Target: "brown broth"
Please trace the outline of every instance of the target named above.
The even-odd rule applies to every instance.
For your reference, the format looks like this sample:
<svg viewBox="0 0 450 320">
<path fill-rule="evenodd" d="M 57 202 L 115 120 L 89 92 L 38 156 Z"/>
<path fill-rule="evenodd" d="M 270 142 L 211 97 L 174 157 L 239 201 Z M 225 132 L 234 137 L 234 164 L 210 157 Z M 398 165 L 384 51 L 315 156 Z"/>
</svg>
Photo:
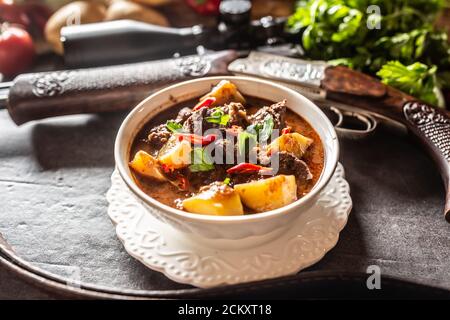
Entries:
<svg viewBox="0 0 450 320">
<path fill-rule="evenodd" d="M 307 194 L 314 186 L 317 182 L 323 170 L 324 162 L 324 149 L 320 138 L 317 133 L 307 121 L 297 114 L 288 109 L 285 118 L 286 125 L 292 127 L 292 132 L 297 132 L 314 140 L 302 160 L 307 164 L 313 176 L 314 177 L 305 184 L 297 186 L 297 194 L 299 199 Z M 143 177 L 133 173 L 133 176 L 138 186 L 147 194 L 156 200 L 169 206 L 176 208 L 176 202 L 187 198 L 193 195 L 191 192 L 181 191 L 178 188 L 167 182 L 158 182 L 148 178 Z M 130 155 L 130 162 L 138 150 L 143 150 L 151 154 L 155 155 L 156 151 L 151 148 L 148 144 L 144 142 L 151 128 L 166 122 L 166 120 L 176 118 L 178 111 L 185 107 L 193 107 L 199 99 L 194 99 L 189 101 L 181 103 L 159 114 L 146 124 L 138 133 L 132 145 Z M 249 115 L 253 114 L 261 107 L 273 104 L 272 102 L 252 97 L 246 97 L 247 101 L 246 109 Z M 245 208 L 245 214 L 255 213 Z"/>
</svg>

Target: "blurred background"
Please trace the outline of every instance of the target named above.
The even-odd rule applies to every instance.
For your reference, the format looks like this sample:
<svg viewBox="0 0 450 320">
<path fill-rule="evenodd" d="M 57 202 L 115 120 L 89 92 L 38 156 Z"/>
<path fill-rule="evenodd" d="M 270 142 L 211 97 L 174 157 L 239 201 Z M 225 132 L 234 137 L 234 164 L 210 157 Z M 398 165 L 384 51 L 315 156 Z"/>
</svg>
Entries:
<svg viewBox="0 0 450 320">
<path fill-rule="evenodd" d="M 448 35 L 450 27 L 450 11 L 448 1 L 444 0 L 353 0 L 252 0 L 249 19 L 263 26 L 261 38 L 267 43 L 259 43 L 248 46 L 242 45 L 245 27 L 232 30 L 238 36 L 226 36 L 215 42 L 205 37 L 198 41 L 210 49 L 218 50 L 227 48 L 252 49 L 261 45 L 279 45 L 286 42 L 298 47 L 297 55 L 306 58 L 329 61 L 334 64 L 342 64 L 378 77 L 384 82 L 432 104 L 442 107 L 450 106 L 450 53 Z M 127 19 L 159 26 L 176 28 L 200 25 L 224 35 L 220 22 L 228 19 L 227 23 L 245 25 L 248 17 L 228 11 L 229 17 L 219 12 L 220 0 L 102 0 L 80 1 L 54 0 L 0 0 L 0 80 L 10 81 L 17 75 L 24 72 L 95 66 L 132 62 L 117 51 L 117 60 L 102 60 L 101 55 L 115 50 L 102 45 L 87 50 L 85 43 L 82 52 L 86 56 L 92 56 L 92 60 L 71 61 L 80 52 L 72 45 L 72 52 L 65 51 L 60 39 L 62 27 Z M 166 42 L 173 42 L 171 47 L 163 41 L 142 41 L 143 37 L 136 37 L 136 28 L 129 37 L 135 42 L 129 51 L 138 51 L 145 46 L 167 46 L 167 57 L 173 56 L 173 48 L 182 42 L 171 38 Z M 272 26 L 265 27 L 272 22 L 264 18 L 269 16 L 273 19 L 283 18 L 278 27 L 284 28 L 282 36 L 280 30 L 273 30 Z M 144 59 L 152 60 L 163 56 L 147 54 Z M 381 30 L 367 28 L 371 23 L 375 26 L 380 22 Z M 117 47 L 125 47 L 124 41 L 117 41 Z M 257 37 L 261 32 L 256 30 L 250 37 Z M 373 3 L 380 12 L 370 10 Z M 101 49 L 96 60 L 94 51 Z M 78 36 L 77 31 L 72 34 L 74 40 Z M 84 33 L 83 37 L 90 32 L 95 33 L 95 29 Z M 93 38 L 93 43 L 97 43 L 97 38 Z"/>
</svg>

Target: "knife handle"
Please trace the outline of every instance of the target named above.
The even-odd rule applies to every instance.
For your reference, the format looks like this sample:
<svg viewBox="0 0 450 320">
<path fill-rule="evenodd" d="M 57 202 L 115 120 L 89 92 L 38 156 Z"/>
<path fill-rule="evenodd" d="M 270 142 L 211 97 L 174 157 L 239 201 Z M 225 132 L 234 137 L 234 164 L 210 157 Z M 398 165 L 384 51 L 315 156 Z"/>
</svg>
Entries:
<svg viewBox="0 0 450 320">
<path fill-rule="evenodd" d="M 150 93 L 167 85 L 177 82 L 202 76 L 227 74 L 227 64 L 237 57 L 237 52 L 230 50 L 203 55 L 196 55 L 170 59 L 108 67 L 36 73 L 19 75 L 14 81 L 13 85 L 10 89 L 8 99 L 8 109 L 11 117 L 15 123 L 19 125 L 34 120 L 57 116 L 84 113 L 93 113 L 111 111 L 126 110 L 131 108 Z"/>
<path fill-rule="evenodd" d="M 385 85 L 374 78 L 344 67 L 328 67 L 325 71 L 325 77 L 321 84 L 330 99 L 351 104 L 359 107 L 388 117 L 403 123 L 413 135 L 425 148 L 437 164 L 446 188 L 446 197 L 444 213 L 446 220 L 450 223 L 450 116 L 448 112 L 430 105 L 391 87 Z"/>
</svg>

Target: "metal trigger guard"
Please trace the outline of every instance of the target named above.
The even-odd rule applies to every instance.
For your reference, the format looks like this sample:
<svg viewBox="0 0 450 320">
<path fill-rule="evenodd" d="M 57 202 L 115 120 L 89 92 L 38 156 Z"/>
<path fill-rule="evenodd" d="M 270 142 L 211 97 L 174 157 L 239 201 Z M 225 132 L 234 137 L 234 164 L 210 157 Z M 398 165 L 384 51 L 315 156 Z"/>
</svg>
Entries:
<svg viewBox="0 0 450 320">
<path fill-rule="evenodd" d="M 373 115 L 368 112 L 360 111 L 353 111 L 333 106 L 325 105 L 320 107 L 327 115 L 332 122 L 338 135 L 343 138 L 354 139 L 356 140 L 366 138 L 372 135 L 376 129 L 378 124 L 378 120 Z"/>
</svg>

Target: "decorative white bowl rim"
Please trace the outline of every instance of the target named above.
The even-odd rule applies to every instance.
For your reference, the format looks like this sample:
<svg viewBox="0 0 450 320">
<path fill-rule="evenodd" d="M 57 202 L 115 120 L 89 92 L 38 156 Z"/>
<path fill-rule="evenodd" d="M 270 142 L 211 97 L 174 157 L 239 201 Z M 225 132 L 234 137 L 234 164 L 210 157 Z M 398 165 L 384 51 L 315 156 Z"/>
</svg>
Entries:
<svg viewBox="0 0 450 320">
<path fill-rule="evenodd" d="M 289 88 L 273 82 L 250 77 L 230 76 L 214 76 L 185 81 L 170 86 L 154 93 L 139 103 L 127 116 L 122 123 L 120 127 L 115 141 L 114 154 L 116 165 L 119 173 L 126 184 L 135 195 L 144 202 L 165 212 L 179 217 L 185 220 L 192 220 L 198 222 L 231 223 L 250 222 L 254 222 L 272 217 L 292 210 L 300 206 L 319 194 L 321 190 L 325 187 L 330 180 L 338 163 L 339 153 L 339 145 L 337 136 L 333 126 L 325 114 L 311 101 L 299 93 Z M 213 82 L 217 83 L 221 80 L 238 81 L 247 81 L 273 87 L 283 91 L 287 91 L 314 107 L 331 134 L 332 149 L 336 151 L 332 154 L 325 154 L 325 157 L 330 157 L 331 161 L 325 163 L 329 163 L 334 167 L 329 170 L 324 167 L 320 177 L 310 192 L 296 201 L 283 207 L 273 210 L 256 214 L 237 216 L 224 216 L 206 215 L 191 213 L 168 206 L 152 198 L 139 188 L 131 176 L 127 174 L 128 160 L 121 157 L 122 140 L 130 122 L 140 110 L 142 106 L 146 104 L 156 96 L 172 91 L 176 88 L 192 85 L 201 82 Z"/>
</svg>

